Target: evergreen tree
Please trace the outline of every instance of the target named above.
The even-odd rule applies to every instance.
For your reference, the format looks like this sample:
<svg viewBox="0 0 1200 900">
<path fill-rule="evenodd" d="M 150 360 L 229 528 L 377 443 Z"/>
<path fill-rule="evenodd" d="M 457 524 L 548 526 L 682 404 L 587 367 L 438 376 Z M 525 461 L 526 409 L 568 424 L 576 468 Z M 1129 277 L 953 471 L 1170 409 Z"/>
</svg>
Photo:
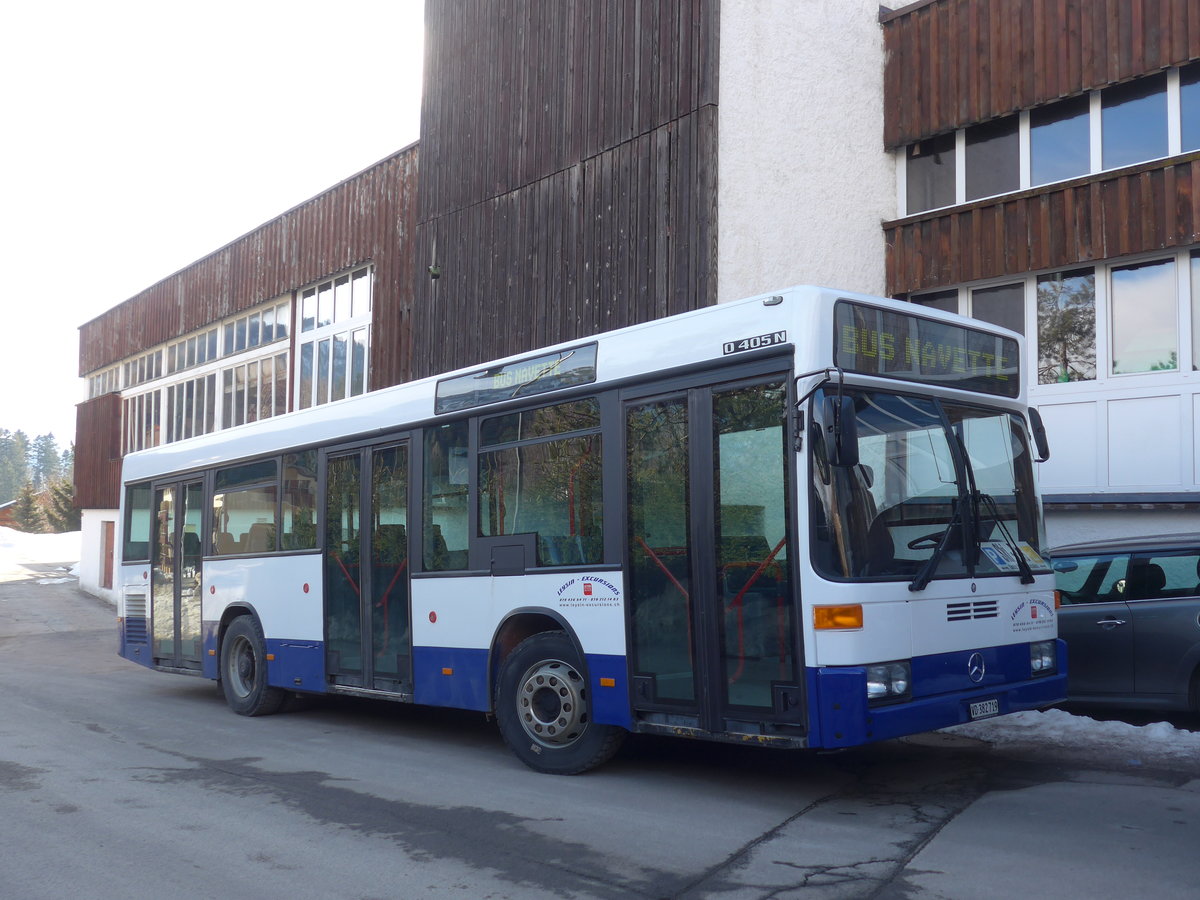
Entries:
<svg viewBox="0 0 1200 900">
<path fill-rule="evenodd" d="M 81 511 L 75 507 L 73 482 L 66 478 L 60 478 L 52 482 L 47 493 L 44 514 L 46 522 L 52 532 L 57 533 L 81 530 Z"/>
<path fill-rule="evenodd" d="M 61 459 L 55 438 L 52 433 L 37 436 L 33 443 L 30 463 L 31 479 L 35 488 L 40 491 L 48 488 L 51 483 L 58 479 L 60 475 Z"/>
<path fill-rule="evenodd" d="M 13 520 L 17 530 L 29 533 L 41 533 L 45 531 L 45 522 L 36 492 L 30 482 L 26 482 L 19 490 L 13 509 Z"/>
<path fill-rule="evenodd" d="M 6 429 L 0 429 L 0 503 L 5 503 L 16 498 L 21 488 L 29 478 L 28 457 L 29 446 L 27 436 L 22 431 L 10 432 Z"/>
<path fill-rule="evenodd" d="M 59 470 L 62 478 L 73 483 L 74 475 L 74 444 L 72 441 L 68 448 L 62 451 Z"/>
</svg>

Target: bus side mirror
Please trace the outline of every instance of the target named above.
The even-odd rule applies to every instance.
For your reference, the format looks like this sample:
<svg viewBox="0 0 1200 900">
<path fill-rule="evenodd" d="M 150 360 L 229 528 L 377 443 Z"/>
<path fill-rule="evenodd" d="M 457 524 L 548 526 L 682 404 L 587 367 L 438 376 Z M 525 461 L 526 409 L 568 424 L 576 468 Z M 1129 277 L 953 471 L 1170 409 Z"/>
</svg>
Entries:
<svg viewBox="0 0 1200 900">
<path fill-rule="evenodd" d="M 1046 462 L 1050 457 L 1050 450 L 1045 426 L 1038 410 L 1033 407 L 1029 407 L 1029 417 L 1031 430 L 1038 456 L 1036 462 Z"/>
<path fill-rule="evenodd" d="M 822 396 L 816 407 L 815 411 L 824 443 L 826 459 L 834 466 L 848 468 L 859 464 L 857 421 L 852 397 Z"/>
</svg>

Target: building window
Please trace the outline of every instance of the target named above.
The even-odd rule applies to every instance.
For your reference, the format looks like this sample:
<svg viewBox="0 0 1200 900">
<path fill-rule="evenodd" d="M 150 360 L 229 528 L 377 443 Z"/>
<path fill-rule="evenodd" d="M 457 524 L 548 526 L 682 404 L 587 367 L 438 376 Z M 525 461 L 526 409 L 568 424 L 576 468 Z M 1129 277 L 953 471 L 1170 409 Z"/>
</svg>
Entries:
<svg viewBox="0 0 1200 900">
<path fill-rule="evenodd" d="M 909 145 L 907 152 L 906 175 L 907 211 L 913 213 L 955 204 L 956 185 L 955 154 L 955 133 L 938 136 Z"/>
<path fill-rule="evenodd" d="M 903 167 L 897 167 L 906 215 L 1151 161 L 1200 149 L 1200 62 L 1051 103 L 1000 119 L 908 144 Z"/>
<path fill-rule="evenodd" d="M 1189 66 L 1180 70 L 1180 112 L 1181 152 L 1185 153 L 1200 149 L 1200 63 Z"/>
<path fill-rule="evenodd" d="M 1167 104 L 1167 74 L 1163 74 L 1108 88 L 1101 92 L 1102 114 L 1102 156 L 1104 169 L 1117 168 L 1168 155 Z"/>
<path fill-rule="evenodd" d="M 300 291 L 300 337 L 298 343 L 299 365 L 296 402 L 297 408 L 306 408 L 359 395 L 366 392 L 371 315 L 373 269 L 366 266 L 330 279 Z"/>
<path fill-rule="evenodd" d="M 1025 289 L 1024 282 L 971 290 L 971 316 L 980 320 L 1009 329 L 1021 334 L 1025 334 Z"/>
<path fill-rule="evenodd" d="M 162 376 L 162 353 L 158 349 L 123 364 L 123 388 L 128 389 Z"/>
<path fill-rule="evenodd" d="M 217 328 L 212 328 L 176 342 L 167 347 L 167 373 L 169 374 L 203 365 L 217 357 Z"/>
<path fill-rule="evenodd" d="M 1090 171 L 1090 97 L 1084 95 L 1030 111 L 1030 149 L 1031 185 L 1039 185 L 1085 175 Z"/>
<path fill-rule="evenodd" d="M 88 392 L 89 400 L 120 390 L 121 368 L 117 365 L 102 372 L 90 375 L 88 379 Z"/>
<path fill-rule="evenodd" d="M 162 392 L 158 390 L 123 399 L 123 454 L 156 446 L 161 442 L 161 418 Z"/>
<path fill-rule="evenodd" d="M 226 322 L 222 327 L 223 334 L 221 355 L 225 357 L 288 338 L 290 326 L 290 303 L 282 302 Z"/>
<path fill-rule="evenodd" d="M 167 397 L 167 433 L 166 442 L 173 442 L 209 433 L 215 430 L 217 395 L 216 397 L 216 374 L 209 374 L 168 386 L 165 390 Z"/>
<path fill-rule="evenodd" d="M 1193 251 L 1190 255 L 1190 291 L 1192 334 L 1192 369 L 1200 371 L 1200 251 Z"/>
<path fill-rule="evenodd" d="M 972 200 L 1018 190 L 1020 186 L 1020 161 L 1019 116 L 1010 116 L 1003 119 L 967 128 L 965 138 L 965 151 L 966 201 Z"/>
<path fill-rule="evenodd" d="M 223 369 L 221 374 L 222 392 L 222 410 L 221 427 L 225 429 L 283 414 L 287 409 L 287 366 L 288 354 L 284 352 Z"/>
<path fill-rule="evenodd" d="M 913 295 L 910 299 L 912 303 L 927 307 L 957 314 L 959 310 L 958 291 L 954 289 Z"/>
<path fill-rule="evenodd" d="M 1169 259 L 1135 265 L 1115 267 L 1110 272 L 1112 336 L 1111 370 L 1113 375 L 1159 371 L 1177 371 L 1179 367 L 1177 325 L 1178 293 L 1175 260 Z"/>
<path fill-rule="evenodd" d="M 1096 353 L 1095 274 L 1091 268 L 1048 274 L 1037 279 L 1038 383 L 1043 384 L 1094 380 L 1096 376 Z"/>
</svg>

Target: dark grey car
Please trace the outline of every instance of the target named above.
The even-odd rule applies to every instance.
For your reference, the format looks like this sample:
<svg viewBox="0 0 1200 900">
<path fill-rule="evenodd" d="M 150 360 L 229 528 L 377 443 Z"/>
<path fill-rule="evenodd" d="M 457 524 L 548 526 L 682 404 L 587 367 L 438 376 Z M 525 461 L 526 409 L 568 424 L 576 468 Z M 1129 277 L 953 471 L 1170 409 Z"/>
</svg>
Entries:
<svg viewBox="0 0 1200 900">
<path fill-rule="evenodd" d="M 1074 702 L 1109 706 L 1200 710 L 1200 534 L 1176 534 L 1094 542 L 1061 547 L 1050 552 L 1062 604 L 1059 613 L 1059 634 L 1068 644 L 1068 700 Z"/>
</svg>

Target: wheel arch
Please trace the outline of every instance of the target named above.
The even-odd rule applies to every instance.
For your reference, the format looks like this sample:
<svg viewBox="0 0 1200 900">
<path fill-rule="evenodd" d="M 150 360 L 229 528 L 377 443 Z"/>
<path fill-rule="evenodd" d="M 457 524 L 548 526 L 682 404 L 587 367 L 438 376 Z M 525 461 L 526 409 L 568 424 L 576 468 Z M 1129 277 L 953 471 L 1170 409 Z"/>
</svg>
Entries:
<svg viewBox="0 0 1200 900">
<path fill-rule="evenodd" d="M 495 712 L 495 693 L 500 669 L 504 661 L 521 642 L 537 633 L 560 631 L 566 635 L 576 653 L 585 678 L 590 678 L 586 657 L 576 631 L 559 612 L 542 607 L 522 607 L 510 611 L 499 623 L 494 633 L 489 650 L 488 671 L 488 700 L 489 710 Z"/>
<path fill-rule="evenodd" d="M 217 628 L 216 655 L 220 659 L 220 650 L 230 623 L 241 616 L 248 615 L 256 621 L 261 631 L 262 621 L 253 604 L 243 601 L 233 602 L 223 610 Z M 218 664 L 218 682 L 220 679 L 220 668 Z"/>
</svg>

